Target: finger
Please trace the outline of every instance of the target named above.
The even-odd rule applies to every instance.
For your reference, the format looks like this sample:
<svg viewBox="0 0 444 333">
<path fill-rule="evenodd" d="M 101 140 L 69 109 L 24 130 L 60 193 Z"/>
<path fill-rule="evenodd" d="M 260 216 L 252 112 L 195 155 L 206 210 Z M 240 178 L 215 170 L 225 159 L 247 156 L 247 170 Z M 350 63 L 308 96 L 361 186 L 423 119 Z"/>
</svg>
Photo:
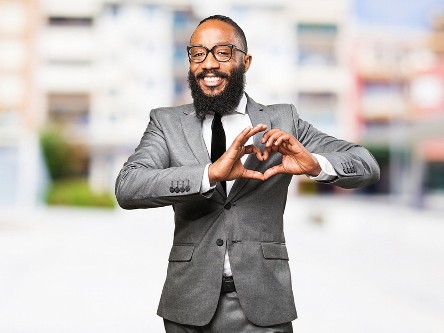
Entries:
<svg viewBox="0 0 444 333">
<path fill-rule="evenodd" d="M 263 181 L 264 179 L 264 174 L 263 174 L 260 172 L 247 169 L 244 169 L 244 171 L 241 177 L 241 178 L 245 178 L 261 180 Z"/>
<path fill-rule="evenodd" d="M 267 136 L 266 136 L 263 138 L 267 140 L 264 142 L 266 146 L 271 146 L 277 138 L 286 133 L 280 130 L 274 130 L 272 131 L 267 132 Z"/>
<path fill-rule="evenodd" d="M 279 151 L 283 153 L 299 154 L 304 153 L 302 154 L 308 153 L 307 149 L 294 137 L 291 134 L 287 141 L 286 140 L 279 144 Z"/>
<path fill-rule="evenodd" d="M 282 139 L 275 140 L 275 143 L 268 146 L 265 146 L 263 150 L 263 159 L 264 161 L 268 159 L 268 158 L 272 152 L 279 152 L 283 154 L 288 154 L 291 152 L 288 148 L 288 141 L 283 141 L 292 135 L 285 134 L 282 138 Z M 285 150 L 283 147 L 284 143 L 285 145 Z M 273 138 L 269 139 L 273 141 Z"/>
<path fill-rule="evenodd" d="M 281 130 L 278 130 L 280 129 L 274 128 L 264 133 L 263 137 L 261 141 L 264 144 L 268 141 L 269 137 L 273 135 L 275 133 Z"/>
<path fill-rule="evenodd" d="M 262 152 L 259 148 L 254 145 L 248 145 L 246 146 L 245 147 L 244 154 L 249 154 L 254 153 L 259 161 L 263 161 L 263 156 Z"/>
<path fill-rule="evenodd" d="M 247 135 L 247 140 L 254 135 L 260 132 L 266 131 L 267 125 L 263 124 L 259 124 L 252 128 L 251 129 Z"/>
<path fill-rule="evenodd" d="M 288 133 L 285 133 L 280 136 L 274 141 L 274 145 L 278 146 L 282 144 L 284 142 L 288 142 L 291 138 L 293 136 Z"/>
<path fill-rule="evenodd" d="M 234 140 L 232 145 L 234 145 L 237 147 L 245 145 L 249 138 L 257 133 L 265 130 L 267 126 L 268 125 L 260 124 L 256 125 L 258 126 L 252 127 L 248 127 L 243 130 Z"/>
<path fill-rule="evenodd" d="M 290 148 L 289 144 L 286 142 L 284 142 L 278 146 L 272 146 L 278 149 L 278 153 L 279 151 L 282 155 L 286 155 L 295 154 Z"/>
<path fill-rule="evenodd" d="M 280 145 L 279 145 L 274 144 L 270 146 L 271 151 L 274 152 L 279 152 L 280 150 Z"/>
<path fill-rule="evenodd" d="M 283 141 L 287 141 L 290 139 L 291 135 L 285 132 L 281 131 L 277 131 L 270 135 L 266 143 L 266 146 L 269 147 L 273 145 L 278 145 Z"/>
<path fill-rule="evenodd" d="M 271 154 L 272 153 L 281 152 L 281 146 L 274 145 L 270 145 L 272 146 L 266 147 L 264 148 L 263 153 L 264 161 L 268 159 L 268 158 Z"/>
<path fill-rule="evenodd" d="M 265 147 L 262 153 L 263 157 L 263 161 L 266 161 L 270 155 L 271 149 L 270 147 Z"/>
<path fill-rule="evenodd" d="M 275 166 L 274 166 L 266 170 L 264 174 L 264 179 L 266 180 L 277 174 L 279 174 L 286 173 L 286 172 L 282 164 L 280 164 Z"/>
</svg>

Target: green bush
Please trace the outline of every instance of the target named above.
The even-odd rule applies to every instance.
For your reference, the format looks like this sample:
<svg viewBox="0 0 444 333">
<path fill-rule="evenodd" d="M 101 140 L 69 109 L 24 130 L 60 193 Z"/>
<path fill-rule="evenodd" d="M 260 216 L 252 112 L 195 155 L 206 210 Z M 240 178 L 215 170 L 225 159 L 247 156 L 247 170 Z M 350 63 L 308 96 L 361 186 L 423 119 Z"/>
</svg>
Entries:
<svg viewBox="0 0 444 333">
<path fill-rule="evenodd" d="M 76 206 L 89 207 L 99 207 L 112 208 L 116 206 L 113 194 L 107 192 L 103 193 L 97 193 L 92 191 L 88 185 L 87 181 L 84 179 L 60 179 L 52 182 L 47 191 L 46 196 L 46 203 L 50 205 Z"/>
<path fill-rule="evenodd" d="M 53 180 L 59 179 L 72 175 L 71 165 L 69 162 L 70 149 L 60 129 L 53 127 L 48 127 L 40 134 L 40 143 L 48 171 Z"/>
</svg>

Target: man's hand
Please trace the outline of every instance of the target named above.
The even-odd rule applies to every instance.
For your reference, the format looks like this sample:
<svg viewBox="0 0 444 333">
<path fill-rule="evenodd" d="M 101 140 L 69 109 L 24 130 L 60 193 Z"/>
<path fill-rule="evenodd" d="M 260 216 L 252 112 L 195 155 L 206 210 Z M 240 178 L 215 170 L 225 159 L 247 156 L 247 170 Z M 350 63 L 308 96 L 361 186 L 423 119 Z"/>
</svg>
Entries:
<svg viewBox="0 0 444 333">
<path fill-rule="evenodd" d="M 263 160 L 268 159 L 270 152 L 278 152 L 282 154 L 282 163 L 266 170 L 264 174 L 264 178 L 265 180 L 277 174 L 285 173 L 295 175 L 305 174 L 311 176 L 318 176 L 321 171 L 320 165 L 314 156 L 292 135 L 278 129 L 272 129 L 264 134 L 262 141 L 265 145 L 265 149 L 263 153 Z"/>
<path fill-rule="evenodd" d="M 208 170 L 209 180 L 212 183 L 223 181 L 227 181 L 242 178 L 249 178 L 261 180 L 264 180 L 264 176 L 261 172 L 245 169 L 240 159 L 246 154 L 254 153 L 258 159 L 258 160 L 263 161 L 265 160 L 260 149 L 253 145 L 244 146 L 249 138 L 256 134 L 265 130 L 267 125 L 260 124 L 252 128 L 250 127 L 245 128 L 235 139 L 231 145 L 223 155 L 215 162 L 210 165 Z"/>
</svg>

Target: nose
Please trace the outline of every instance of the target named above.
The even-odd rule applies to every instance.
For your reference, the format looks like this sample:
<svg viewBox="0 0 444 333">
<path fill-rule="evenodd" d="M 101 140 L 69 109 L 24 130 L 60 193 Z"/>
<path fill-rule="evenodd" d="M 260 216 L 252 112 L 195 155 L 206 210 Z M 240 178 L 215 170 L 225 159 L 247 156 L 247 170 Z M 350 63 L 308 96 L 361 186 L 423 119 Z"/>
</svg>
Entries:
<svg viewBox="0 0 444 333">
<path fill-rule="evenodd" d="M 211 69 L 218 68 L 220 67 L 220 63 L 216 60 L 212 52 L 209 52 L 207 55 L 206 59 L 201 63 L 201 67 L 204 69 Z"/>
</svg>

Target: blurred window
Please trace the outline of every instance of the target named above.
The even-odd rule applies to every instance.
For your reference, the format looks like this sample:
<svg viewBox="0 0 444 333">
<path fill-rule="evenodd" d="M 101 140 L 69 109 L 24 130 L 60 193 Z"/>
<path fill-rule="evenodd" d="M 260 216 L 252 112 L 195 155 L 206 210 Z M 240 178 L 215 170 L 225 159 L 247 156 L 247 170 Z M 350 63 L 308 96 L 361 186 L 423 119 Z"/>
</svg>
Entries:
<svg viewBox="0 0 444 333">
<path fill-rule="evenodd" d="M 0 130 L 5 129 L 12 130 L 10 129 L 21 125 L 21 121 L 22 121 L 20 112 L 21 110 L 18 106 L 16 107 L 9 107 L 1 104 L 0 102 Z"/>
<path fill-rule="evenodd" d="M 405 95 L 405 87 L 403 82 L 364 82 L 362 89 L 362 114 L 367 119 L 374 119 L 387 120 L 394 116 L 402 114 L 408 111 Z"/>
<path fill-rule="evenodd" d="M 175 96 L 181 96 L 186 90 L 187 92 L 187 83 L 182 80 L 178 80 L 176 81 L 175 82 L 175 92 L 174 90 Z"/>
<path fill-rule="evenodd" d="M 105 4 L 104 6 L 104 10 L 105 14 L 113 17 L 117 17 L 120 15 L 121 11 L 121 5 L 117 4 Z"/>
<path fill-rule="evenodd" d="M 50 121 L 68 128 L 82 130 L 88 123 L 89 117 L 90 99 L 88 94 L 49 94 L 48 99 L 48 113 Z"/>
<path fill-rule="evenodd" d="M 444 192 L 444 161 L 437 162 L 429 162 L 427 165 L 425 175 L 425 190 L 432 192 Z"/>
<path fill-rule="evenodd" d="M 193 23 L 192 13 L 188 11 L 175 11 L 174 13 L 173 26 L 174 30 L 180 30 L 187 29 L 192 21 Z"/>
<path fill-rule="evenodd" d="M 20 36 L 20 35 L 25 33 L 28 17 L 25 3 L 17 1 L 0 1 L 0 34 L 8 34 Z"/>
<path fill-rule="evenodd" d="M 17 192 L 18 170 L 18 152 L 17 148 L 13 147 L 4 146 L 0 146 L 0 173 L 2 176 L 2 184 L 0 187 L 0 206 L 14 204 L 16 200 Z"/>
<path fill-rule="evenodd" d="M 197 22 L 193 14 L 190 10 L 177 10 L 173 12 L 173 33 L 174 41 L 183 43 L 185 47 L 188 44 L 190 35 L 191 35 L 197 24 Z M 186 55 L 186 51 L 182 51 Z"/>
<path fill-rule="evenodd" d="M 303 119 L 308 121 L 317 125 L 322 124 L 331 125 L 335 124 L 335 112 L 338 106 L 338 98 L 336 94 L 328 92 L 302 92 L 298 94 L 298 103 L 297 101 L 298 108 L 303 115 Z"/>
<path fill-rule="evenodd" d="M 301 65 L 325 65 L 329 66 L 336 65 L 337 61 L 336 50 L 336 46 L 338 31 L 337 26 L 333 24 L 318 24 L 302 23 L 297 25 L 298 51 L 298 63 Z"/>
<path fill-rule="evenodd" d="M 186 78 L 176 78 L 175 82 L 174 83 L 174 104 L 176 105 L 189 103 L 191 102 L 191 98 L 188 87 L 188 82 Z"/>
<path fill-rule="evenodd" d="M 78 27 L 87 27 L 92 26 L 93 20 L 91 17 L 68 17 L 56 16 L 52 16 L 48 18 L 49 25 L 54 26 Z"/>
<path fill-rule="evenodd" d="M 88 66 L 92 64 L 91 60 L 75 59 L 50 59 L 46 62 L 50 65 L 57 66 Z"/>
<path fill-rule="evenodd" d="M 187 44 L 182 42 L 177 42 L 175 43 L 174 44 L 174 49 L 173 58 L 174 64 L 180 67 L 184 66 L 183 65 L 188 63 L 188 59 L 186 49 Z"/>
<path fill-rule="evenodd" d="M 157 14 L 159 9 L 159 6 L 154 4 L 145 4 L 143 5 L 143 9 L 149 18 Z"/>
</svg>

